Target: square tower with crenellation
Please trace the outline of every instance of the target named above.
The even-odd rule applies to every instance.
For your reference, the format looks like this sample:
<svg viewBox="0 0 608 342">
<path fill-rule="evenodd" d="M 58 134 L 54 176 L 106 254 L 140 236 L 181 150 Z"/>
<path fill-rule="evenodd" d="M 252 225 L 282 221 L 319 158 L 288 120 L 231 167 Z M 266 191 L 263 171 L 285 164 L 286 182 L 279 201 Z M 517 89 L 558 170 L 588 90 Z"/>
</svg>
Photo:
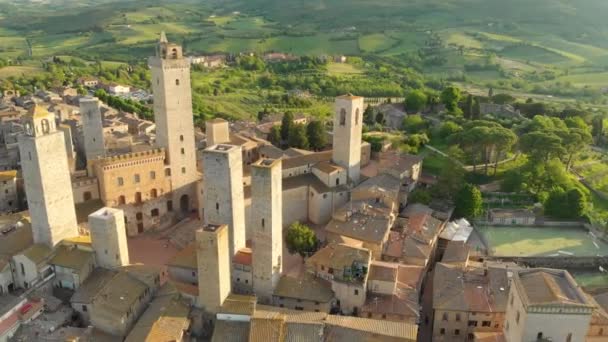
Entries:
<svg viewBox="0 0 608 342">
<path fill-rule="evenodd" d="M 232 145 L 220 144 L 206 148 L 203 153 L 203 200 L 204 222 L 208 224 L 225 224 L 229 226 L 230 244 L 230 257 L 234 256 L 237 251 L 246 246 L 245 216 L 243 178 L 243 168 L 241 147 Z"/>
<path fill-rule="evenodd" d="M 357 184 L 360 178 L 361 158 L 362 124 L 362 120 L 364 101 L 363 97 L 348 95 L 337 97 L 335 101 L 335 113 L 333 127 L 333 151 L 332 160 L 337 164 L 347 169 L 348 179 Z"/>
<path fill-rule="evenodd" d="M 57 130 L 54 114 L 50 113 L 39 105 L 35 105 L 25 119 L 25 133 L 19 137 L 19 149 L 29 211 L 31 218 L 34 243 L 40 243 L 53 247 L 63 239 L 78 236 L 78 229 L 68 161 L 63 132 Z"/>
<path fill-rule="evenodd" d="M 97 266 L 110 269 L 119 267 L 129 265 L 129 255 L 126 230 L 124 220 L 124 212 L 119 209 L 105 207 L 89 215 L 88 220 L 92 245 L 96 256 Z"/>
<path fill-rule="evenodd" d="M 252 165 L 251 169 L 252 179 L 252 207 L 251 211 L 253 230 L 253 284 L 254 292 L 261 303 L 270 304 L 275 287 L 281 275 L 282 265 L 282 164 L 280 159 L 262 159 Z"/>
<path fill-rule="evenodd" d="M 196 238 L 196 247 L 198 274 L 198 280 L 199 294 L 197 302 L 197 306 L 209 313 L 215 314 L 222 305 L 224 301 L 231 291 L 231 270 L 229 250 L 229 234 L 227 225 L 206 225 L 202 228 L 197 230 L 195 234 Z"/>
<path fill-rule="evenodd" d="M 156 56 L 149 58 L 149 65 L 151 69 L 151 80 L 154 99 L 154 113 L 156 128 L 156 144 L 166 151 L 174 196 L 182 208 L 187 205 L 188 209 L 192 207 L 191 203 L 195 200 L 196 182 L 198 178 L 192 105 L 190 66 L 188 59 L 184 58 L 181 46 L 168 42 L 164 33 L 162 33 L 157 48 Z"/>
</svg>

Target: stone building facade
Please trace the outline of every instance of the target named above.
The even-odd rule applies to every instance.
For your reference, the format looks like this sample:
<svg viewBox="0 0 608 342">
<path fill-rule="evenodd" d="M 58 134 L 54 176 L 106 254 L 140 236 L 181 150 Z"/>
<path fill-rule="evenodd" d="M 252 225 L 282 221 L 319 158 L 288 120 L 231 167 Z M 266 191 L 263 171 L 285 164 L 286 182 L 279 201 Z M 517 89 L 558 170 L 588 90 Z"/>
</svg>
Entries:
<svg viewBox="0 0 608 342">
<path fill-rule="evenodd" d="M 17 187 L 17 170 L 10 170 L 8 171 L 0 171 L 0 214 L 14 212 L 20 207 L 19 203 Z"/>
<path fill-rule="evenodd" d="M 84 140 L 85 157 L 88 163 L 98 158 L 104 157 L 106 153 L 105 149 L 104 138 L 103 118 L 101 112 L 100 103 L 98 99 L 91 97 L 80 98 L 80 110 L 82 121 L 82 125 Z"/>
<path fill-rule="evenodd" d="M 164 226 L 172 223 L 172 218 L 177 213 L 187 214 L 189 210 L 189 203 L 175 203 L 172 195 L 172 178 L 169 167 L 165 164 L 165 151 L 161 149 L 152 149 L 147 151 L 131 153 L 99 159 L 95 160 L 95 173 L 99 181 L 100 197 L 105 206 L 119 208 L 124 211 L 126 227 L 129 235 L 136 235 L 148 229 Z"/>
</svg>

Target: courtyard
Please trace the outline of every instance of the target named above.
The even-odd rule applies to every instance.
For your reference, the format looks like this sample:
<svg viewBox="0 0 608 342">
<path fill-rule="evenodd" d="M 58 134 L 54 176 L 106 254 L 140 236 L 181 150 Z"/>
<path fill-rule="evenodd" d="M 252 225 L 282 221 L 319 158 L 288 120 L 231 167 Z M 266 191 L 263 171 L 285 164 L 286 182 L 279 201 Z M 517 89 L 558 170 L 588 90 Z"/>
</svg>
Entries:
<svg viewBox="0 0 608 342">
<path fill-rule="evenodd" d="M 476 230 L 483 238 L 488 246 L 490 255 L 499 256 L 517 256 L 521 257 L 532 256 L 608 256 L 608 244 L 596 238 L 583 228 L 569 227 L 552 227 L 548 226 L 530 227 L 495 226 L 477 226 Z"/>
</svg>

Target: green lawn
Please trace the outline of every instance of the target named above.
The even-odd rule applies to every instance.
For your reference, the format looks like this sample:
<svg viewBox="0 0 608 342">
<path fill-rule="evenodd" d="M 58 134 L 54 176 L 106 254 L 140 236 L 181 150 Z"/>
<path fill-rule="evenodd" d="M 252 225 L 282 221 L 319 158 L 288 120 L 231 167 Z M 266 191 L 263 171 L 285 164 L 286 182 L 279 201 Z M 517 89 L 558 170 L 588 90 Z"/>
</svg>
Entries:
<svg viewBox="0 0 608 342">
<path fill-rule="evenodd" d="M 44 71 L 42 69 L 37 67 L 21 66 L 8 66 L 0 69 L 0 79 L 7 78 L 12 76 L 17 77 L 24 75 L 30 75 Z"/>
<path fill-rule="evenodd" d="M 362 70 L 355 66 L 351 64 L 345 63 L 333 63 L 333 62 L 328 64 L 327 68 L 330 75 L 353 75 L 362 74 L 363 72 Z"/>
<path fill-rule="evenodd" d="M 387 50 L 393 46 L 397 41 L 397 40 L 390 37 L 382 33 L 375 33 L 377 34 L 372 34 L 361 36 L 358 41 L 359 47 L 362 52 L 379 52 Z"/>
<path fill-rule="evenodd" d="M 569 256 L 565 254 L 558 254 L 558 251 L 572 253 L 576 256 L 593 256 L 600 255 L 604 256 L 608 255 L 608 244 L 601 241 L 594 241 L 587 231 L 581 228 L 559 227 L 520 227 L 498 226 L 476 227 L 476 229 L 483 235 L 490 245 L 491 255 L 502 256 Z"/>
<path fill-rule="evenodd" d="M 600 272 L 599 270 L 596 272 L 580 272 L 575 271 L 571 272 L 574 277 L 579 285 L 583 287 L 593 288 L 594 287 L 608 287 L 608 273 Z"/>
</svg>

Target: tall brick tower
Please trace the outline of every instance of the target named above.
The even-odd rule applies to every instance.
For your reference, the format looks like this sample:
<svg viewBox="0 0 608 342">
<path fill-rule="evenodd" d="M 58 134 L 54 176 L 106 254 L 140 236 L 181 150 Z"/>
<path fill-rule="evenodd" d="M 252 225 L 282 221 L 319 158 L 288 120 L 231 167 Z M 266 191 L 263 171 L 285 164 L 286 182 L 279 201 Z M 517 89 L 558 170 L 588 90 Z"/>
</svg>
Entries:
<svg viewBox="0 0 608 342">
<path fill-rule="evenodd" d="M 166 150 L 168 163 L 171 171 L 171 179 L 174 196 L 174 202 L 180 203 L 180 208 L 184 214 L 190 211 L 196 198 L 196 182 L 198 178 L 196 159 L 190 72 L 190 65 L 188 60 L 184 58 L 181 46 L 168 42 L 163 31 L 157 47 L 156 56 L 149 58 L 149 65 L 151 69 L 151 80 L 154 97 L 154 112 L 156 128 L 156 144 Z"/>
<path fill-rule="evenodd" d="M 57 130 L 55 116 L 36 104 L 25 118 L 25 133 L 19 137 L 19 150 L 27 200 L 32 223 L 33 238 L 35 243 L 42 243 L 52 247 L 65 238 L 78 236 L 78 230 L 67 155 L 63 132 Z"/>
<path fill-rule="evenodd" d="M 252 177 L 252 209 L 253 241 L 253 284 L 254 292 L 261 303 L 270 304 L 275 287 L 279 280 L 282 269 L 282 167 L 281 160 L 263 159 L 251 165 Z"/>
<path fill-rule="evenodd" d="M 347 169 L 349 179 L 356 184 L 359 183 L 361 162 L 362 118 L 364 101 L 363 97 L 349 95 L 340 96 L 336 98 L 335 105 L 335 112 L 333 132 L 333 155 L 332 160 L 337 164 Z"/>
<path fill-rule="evenodd" d="M 220 144 L 206 148 L 203 154 L 203 197 L 204 223 L 209 224 L 225 224 L 229 226 L 230 244 L 230 257 L 234 256 L 237 251 L 246 246 L 245 216 L 244 203 L 243 174 L 242 152 L 239 146 Z"/>
<path fill-rule="evenodd" d="M 215 314 L 221 306 L 231 290 L 231 257 L 228 250 L 229 241 L 228 236 L 228 229 L 226 225 L 207 225 L 196 231 L 196 244 L 197 258 L 199 294 L 197 302 L 197 306 L 209 313 Z"/>
<path fill-rule="evenodd" d="M 95 253 L 98 266 L 110 269 L 119 267 L 129 265 L 129 256 L 126 230 L 124 220 L 124 212 L 119 209 L 105 207 L 89 215 L 88 219 L 92 245 Z"/>
</svg>

